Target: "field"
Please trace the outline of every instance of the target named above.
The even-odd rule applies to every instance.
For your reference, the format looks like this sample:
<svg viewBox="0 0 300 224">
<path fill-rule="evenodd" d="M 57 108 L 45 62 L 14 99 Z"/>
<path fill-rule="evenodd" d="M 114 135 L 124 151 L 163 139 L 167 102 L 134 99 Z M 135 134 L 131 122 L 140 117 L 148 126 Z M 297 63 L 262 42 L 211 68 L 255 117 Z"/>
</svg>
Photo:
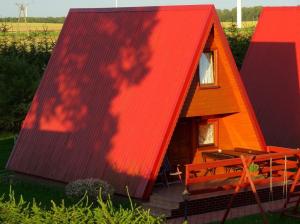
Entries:
<svg viewBox="0 0 300 224">
<path fill-rule="evenodd" d="M 18 23 L 9 22 L 0 24 L 0 27 L 4 25 L 5 24 L 8 28 L 10 33 L 11 32 L 37 32 L 46 30 L 50 32 L 51 32 L 55 31 L 59 33 L 63 25 L 64 24 L 58 23 Z M 253 28 L 256 26 L 257 22 L 255 21 L 246 21 L 242 23 L 242 27 L 245 28 Z M 224 28 L 228 28 L 236 24 L 235 22 L 223 22 L 221 23 L 223 27 Z"/>
<path fill-rule="evenodd" d="M 63 24 L 57 23 L 0 23 L 0 40 L 5 37 L 11 37 L 6 40 L 11 41 L 18 41 L 20 38 L 23 42 L 29 39 L 32 39 L 32 37 L 35 37 L 36 41 L 40 41 L 42 39 L 46 37 L 50 41 L 55 43 L 61 30 Z"/>
<path fill-rule="evenodd" d="M 257 21 L 244 21 L 242 24 L 242 28 L 253 28 L 257 25 Z M 221 22 L 221 23 L 223 27 L 224 28 L 228 28 L 232 26 L 232 25 L 236 25 L 236 23 L 234 22 Z"/>
<path fill-rule="evenodd" d="M 63 25 L 64 24 L 58 23 L 6 23 L 10 30 L 8 31 L 13 32 L 23 32 L 34 31 L 34 32 L 38 31 L 42 31 L 46 29 L 49 31 L 60 31 Z M 256 21 L 246 21 L 242 23 L 242 27 L 245 28 L 255 27 L 257 23 Z M 227 28 L 237 23 L 231 22 L 222 22 L 222 26 L 225 28 Z"/>
<path fill-rule="evenodd" d="M 27 38 L 33 36 L 38 36 L 40 37 L 47 33 L 47 37 L 52 39 L 52 41 L 56 41 L 60 32 L 62 28 L 63 24 L 59 23 L 18 23 L 8 22 L 6 23 L 0 23 L 0 38 L 3 38 L 3 36 L 9 36 L 13 38 L 11 39 L 17 39 L 21 38 L 22 39 Z M 257 23 L 256 21 L 247 21 L 243 22 L 243 28 L 240 33 L 252 33 Z M 230 32 L 230 29 L 236 26 L 237 25 L 233 22 L 222 22 L 222 25 L 226 33 Z"/>
<path fill-rule="evenodd" d="M 29 31 L 34 32 L 45 31 L 43 30 L 52 31 L 60 31 L 62 27 L 63 24 L 57 23 L 6 23 L 6 24 L 9 28 L 9 32 L 27 32 Z"/>
</svg>

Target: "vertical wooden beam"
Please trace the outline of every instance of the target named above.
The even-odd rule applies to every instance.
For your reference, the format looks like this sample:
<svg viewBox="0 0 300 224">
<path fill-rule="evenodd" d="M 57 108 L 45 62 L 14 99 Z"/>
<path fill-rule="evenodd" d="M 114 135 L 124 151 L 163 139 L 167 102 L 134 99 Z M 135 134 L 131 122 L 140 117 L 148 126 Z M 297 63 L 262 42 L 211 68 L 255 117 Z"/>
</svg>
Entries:
<svg viewBox="0 0 300 224">
<path fill-rule="evenodd" d="M 258 206 L 260 210 L 264 224 L 268 224 L 268 221 L 258 195 L 254 184 L 253 182 L 248 168 L 249 166 L 255 158 L 255 156 L 248 157 L 250 158 L 246 160 L 244 156 L 242 154 L 240 157 L 242 161 L 243 165 L 243 174 L 242 174 L 238 184 L 235 189 L 235 191 L 231 198 L 226 211 L 221 222 L 223 224 L 224 224 L 228 216 L 230 210 L 232 206 L 234 200 L 241 187 L 240 186 L 248 179 L 250 185 Z"/>
<path fill-rule="evenodd" d="M 196 155 L 198 146 L 198 142 L 197 127 L 197 123 L 196 119 L 193 119 L 192 122 L 192 128 L 191 126 L 192 132 L 192 136 L 191 134 L 192 140 L 192 149 L 190 153 L 190 157 L 192 162 L 193 163 L 195 159 L 194 156 Z M 202 162 L 200 161 L 196 161 L 197 163 Z"/>
<path fill-rule="evenodd" d="M 250 157 L 246 164 L 247 164 L 245 170 L 245 165 L 243 168 L 243 172 L 239 181 L 232 196 L 233 197 L 231 197 L 226 210 L 221 222 L 223 224 L 224 224 L 228 216 L 230 211 L 233 204 L 233 202 L 235 198 L 237 195 L 237 194 L 240 190 L 242 184 L 244 184 L 246 176 L 246 170 L 251 163 L 253 161 L 254 157 L 251 158 Z"/>
<path fill-rule="evenodd" d="M 300 159 L 297 153 L 295 156 L 298 160 L 298 169 L 295 175 L 294 180 L 290 189 L 290 193 L 294 192 L 296 186 L 298 182 L 300 175 L 300 165 L 299 163 Z"/>
<path fill-rule="evenodd" d="M 264 223 L 266 224 L 269 223 L 264 210 L 260 201 L 260 199 L 258 195 L 254 184 L 252 180 L 250 172 L 248 168 L 249 166 L 249 164 L 247 164 L 244 156 L 242 155 L 240 156 L 246 173 L 246 176 L 250 184 L 251 188 L 252 191 L 254 195 L 258 206 Z M 253 160 L 254 156 L 252 159 Z"/>
<path fill-rule="evenodd" d="M 297 157 L 298 164 L 298 168 L 296 174 L 295 174 L 293 182 L 290 188 L 290 190 L 285 202 L 282 210 L 280 214 L 280 216 L 282 216 L 287 208 L 288 203 L 289 205 L 290 197 L 290 193 L 293 193 L 295 190 L 295 188 L 299 180 L 300 174 L 300 159 L 298 154 L 295 154 L 296 159 Z M 300 196 L 297 202 L 295 207 L 294 212 L 296 212 L 299 206 L 300 202 Z"/>
</svg>

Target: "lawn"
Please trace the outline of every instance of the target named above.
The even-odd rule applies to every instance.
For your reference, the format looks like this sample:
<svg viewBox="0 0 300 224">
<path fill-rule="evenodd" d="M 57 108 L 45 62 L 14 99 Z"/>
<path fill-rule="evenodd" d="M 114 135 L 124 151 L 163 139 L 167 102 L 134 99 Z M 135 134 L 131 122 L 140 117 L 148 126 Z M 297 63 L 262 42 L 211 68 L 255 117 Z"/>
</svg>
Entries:
<svg viewBox="0 0 300 224">
<path fill-rule="evenodd" d="M 64 191 L 64 186 L 48 182 L 40 182 L 36 180 L 20 178 L 13 178 L 12 181 L 8 181 L 7 177 L 13 173 L 5 170 L 6 163 L 9 157 L 11 151 L 13 147 L 14 141 L 13 137 L 9 137 L 8 134 L 1 134 L 0 137 L 0 196 L 4 194 L 8 195 L 11 187 L 18 199 L 21 194 L 26 201 L 32 201 L 33 199 L 37 202 L 39 202 L 46 207 L 51 207 L 51 200 L 58 204 L 60 204 L 63 199 L 66 205 L 70 205 L 74 202 L 66 197 Z M 130 207 L 129 202 L 127 197 L 115 196 L 113 201 L 118 208 L 120 203 L 125 208 Z"/>
<path fill-rule="evenodd" d="M 50 201 L 52 200 L 59 203 L 64 197 L 64 189 L 63 187 L 48 185 L 41 183 L 24 180 L 17 180 L 10 183 L 8 182 L 6 177 L 11 174 L 5 170 L 5 166 L 12 148 L 14 141 L 12 137 L 5 137 L 0 140 L 0 195 L 4 194 L 8 195 L 11 186 L 15 193 L 17 197 L 22 194 L 25 200 L 30 201 L 35 198 L 37 202 L 41 202 L 42 204 L 46 206 L 50 205 Z"/>
</svg>

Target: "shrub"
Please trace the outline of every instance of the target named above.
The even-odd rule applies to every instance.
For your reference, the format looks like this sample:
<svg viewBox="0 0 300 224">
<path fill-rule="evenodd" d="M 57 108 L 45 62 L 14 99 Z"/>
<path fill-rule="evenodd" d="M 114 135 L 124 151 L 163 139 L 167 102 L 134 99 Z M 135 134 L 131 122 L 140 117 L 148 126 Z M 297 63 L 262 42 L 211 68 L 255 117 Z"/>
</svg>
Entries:
<svg viewBox="0 0 300 224">
<path fill-rule="evenodd" d="M 86 194 L 91 200 L 96 201 L 100 193 L 103 200 L 107 200 L 109 196 L 113 196 L 114 192 L 114 190 L 112 186 L 106 182 L 98 179 L 88 178 L 90 179 L 80 179 L 70 183 L 66 185 L 65 192 L 67 196 L 76 200 L 83 198 Z"/>
<path fill-rule="evenodd" d="M 130 208 L 124 208 L 120 205 L 119 207 L 115 207 L 110 199 L 103 201 L 100 196 L 95 206 L 88 202 L 87 195 L 76 204 L 69 206 L 65 205 L 64 201 L 59 205 L 58 205 L 52 201 L 52 207 L 48 210 L 44 209 L 42 205 L 38 204 L 34 201 L 32 203 L 26 202 L 21 196 L 19 200 L 15 199 L 14 193 L 10 192 L 8 200 L 4 200 L 4 196 L 0 197 L 0 224 L 17 224 L 22 223 L 35 224 L 42 223 L 46 224 L 59 223 L 73 223 L 71 224 L 81 223 L 118 224 L 122 224 L 133 223 L 142 224 L 146 223 L 151 224 L 158 224 L 166 222 L 162 217 L 157 217 L 150 215 L 149 210 L 144 210 L 143 208 L 134 206 L 131 201 L 130 196 L 129 198 L 131 206 Z"/>
<path fill-rule="evenodd" d="M 7 25 L 0 25 L 0 130 L 4 132 L 18 132 L 22 122 L 28 110 L 34 94 L 47 64 L 53 47 L 55 43 L 47 30 L 39 33 L 31 32 L 27 35 L 18 34 L 11 33 L 7 31 Z"/>
<path fill-rule="evenodd" d="M 238 29 L 234 23 L 229 27 L 224 29 L 225 32 L 233 55 L 237 66 L 240 69 L 249 46 L 254 29 L 254 27 L 248 27 L 240 29 Z"/>
<path fill-rule="evenodd" d="M 18 131 L 22 121 L 26 114 L 30 104 L 33 97 L 34 92 L 38 85 L 40 77 L 40 72 L 37 66 L 28 62 L 23 58 L 11 57 L 4 57 L 0 56 L 0 129 L 3 130 Z"/>
</svg>

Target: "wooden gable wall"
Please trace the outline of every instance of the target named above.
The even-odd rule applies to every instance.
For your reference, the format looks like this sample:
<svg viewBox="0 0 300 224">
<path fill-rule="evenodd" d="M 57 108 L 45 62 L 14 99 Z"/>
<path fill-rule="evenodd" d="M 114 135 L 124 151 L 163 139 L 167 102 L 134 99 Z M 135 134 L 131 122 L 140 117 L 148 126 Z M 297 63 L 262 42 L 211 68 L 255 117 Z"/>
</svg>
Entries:
<svg viewBox="0 0 300 224">
<path fill-rule="evenodd" d="M 181 114 L 182 118 L 209 116 L 219 117 L 218 140 L 218 147 L 224 149 L 231 149 L 237 147 L 241 147 L 257 149 L 264 149 L 264 144 L 261 138 L 260 131 L 257 125 L 255 118 L 251 116 L 252 110 L 245 98 L 243 86 L 238 73 L 235 70 L 230 62 L 228 52 L 222 41 L 222 35 L 224 34 L 218 32 L 218 29 L 214 29 L 209 38 L 206 45 L 206 50 L 215 50 L 217 53 L 216 65 L 217 73 L 217 86 L 212 88 L 200 88 L 199 81 L 198 68 L 196 72 L 184 105 Z"/>
<path fill-rule="evenodd" d="M 216 59 L 215 60 L 216 65 L 215 66 L 217 77 L 217 85 L 213 87 L 208 88 L 204 87 L 200 87 L 199 80 L 199 65 L 196 71 L 188 94 L 184 105 L 182 110 L 181 117 L 210 116 L 208 115 L 225 114 L 239 112 L 239 108 L 237 104 L 234 93 L 235 89 L 233 89 L 230 83 L 230 75 L 226 72 L 224 67 L 226 66 L 223 59 L 224 57 L 222 53 L 218 47 L 220 44 L 216 38 L 214 38 L 214 32 L 211 32 L 210 36 L 205 47 L 205 51 L 214 51 Z"/>
</svg>

